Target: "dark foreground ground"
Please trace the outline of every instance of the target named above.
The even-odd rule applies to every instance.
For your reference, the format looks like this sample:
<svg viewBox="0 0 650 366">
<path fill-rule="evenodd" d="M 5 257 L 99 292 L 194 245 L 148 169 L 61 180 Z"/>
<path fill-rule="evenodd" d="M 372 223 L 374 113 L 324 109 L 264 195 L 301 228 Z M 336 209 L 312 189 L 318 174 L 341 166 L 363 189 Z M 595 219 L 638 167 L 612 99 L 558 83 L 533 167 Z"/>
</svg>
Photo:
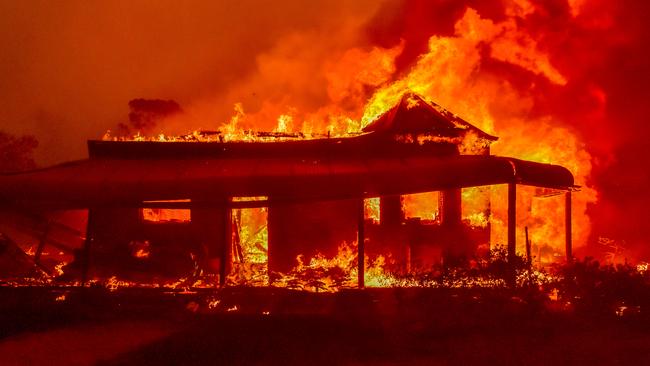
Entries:
<svg viewBox="0 0 650 366">
<path fill-rule="evenodd" d="M 495 290 L 374 289 L 326 294 L 302 293 L 276 289 L 231 289 L 218 293 L 167 293 L 159 289 L 123 289 L 111 292 L 105 289 L 0 288 L 0 365 L 236 365 L 240 364 L 311 365 L 643 365 L 650 364 L 650 322 L 639 309 L 625 308 L 594 312 L 579 310 L 565 302 L 552 301 L 541 294 Z"/>
</svg>

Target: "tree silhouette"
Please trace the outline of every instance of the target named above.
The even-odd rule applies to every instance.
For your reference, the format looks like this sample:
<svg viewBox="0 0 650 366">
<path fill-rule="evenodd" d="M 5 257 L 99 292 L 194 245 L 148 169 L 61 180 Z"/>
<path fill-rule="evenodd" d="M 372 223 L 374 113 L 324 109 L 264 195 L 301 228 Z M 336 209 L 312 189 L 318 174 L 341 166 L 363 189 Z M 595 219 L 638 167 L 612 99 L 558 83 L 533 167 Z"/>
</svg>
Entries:
<svg viewBox="0 0 650 366">
<path fill-rule="evenodd" d="M 2 131 L 0 131 L 0 172 L 3 173 L 21 171 L 32 169 L 34 169 L 36 166 L 33 156 L 34 149 L 38 146 L 38 141 L 34 136 L 26 135 L 18 137 Z"/>
</svg>

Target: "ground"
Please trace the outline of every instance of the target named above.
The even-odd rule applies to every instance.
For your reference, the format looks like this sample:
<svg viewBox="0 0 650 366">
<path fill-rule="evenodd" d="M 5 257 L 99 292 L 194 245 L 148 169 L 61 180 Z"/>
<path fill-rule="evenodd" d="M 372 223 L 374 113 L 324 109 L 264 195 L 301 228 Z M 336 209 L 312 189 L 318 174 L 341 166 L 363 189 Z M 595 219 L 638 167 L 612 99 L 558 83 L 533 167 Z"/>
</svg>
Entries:
<svg viewBox="0 0 650 366">
<path fill-rule="evenodd" d="M 158 289 L 121 289 L 113 292 L 103 288 L 0 288 L 0 365 L 213 365 L 217 364 L 236 365 L 298 365 L 313 364 L 336 365 L 550 365 L 605 365 L 650 364 L 650 322 L 638 314 L 581 313 L 567 304 L 554 302 L 535 293 L 494 289 L 482 290 L 388 289 L 349 290 L 333 294 L 317 294 L 274 289 L 230 289 L 217 293 L 210 291 L 185 293 Z"/>
</svg>

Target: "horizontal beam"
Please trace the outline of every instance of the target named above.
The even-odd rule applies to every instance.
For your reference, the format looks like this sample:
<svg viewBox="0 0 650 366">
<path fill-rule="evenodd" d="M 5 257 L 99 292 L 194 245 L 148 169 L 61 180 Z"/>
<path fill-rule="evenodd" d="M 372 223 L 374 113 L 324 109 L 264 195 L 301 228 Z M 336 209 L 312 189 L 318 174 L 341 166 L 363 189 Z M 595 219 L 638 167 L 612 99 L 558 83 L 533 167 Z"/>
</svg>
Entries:
<svg viewBox="0 0 650 366">
<path fill-rule="evenodd" d="M 171 209 L 188 209 L 197 208 L 224 207 L 235 209 L 252 208 L 260 208 L 269 206 L 269 200 L 262 200 L 258 201 L 211 201 L 167 202 L 157 201 L 159 202 L 142 202 L 126 204 L 127 207 L 148 208 Z"/>
<path fill-rule="evenodd" d="M 218 159 L 91 159 L 23 173 L 0 176 L 0 199 L 37 206 L 88 206 L 125 202 L 185 199 L 215 201 L 229 197 L 270 197 L 277 200 L 331 200 L 406 194 L 507 183 L 514 183 L 569 190 L 574 184 L 573 175 L 563 167 L 492 156 L 431 157 L 427 156 L 366 158 L 354 157 L 331 158 L 326 156 L 318 159 L 279 158 L 247 159 L 240 158 Z"/>
</svg>

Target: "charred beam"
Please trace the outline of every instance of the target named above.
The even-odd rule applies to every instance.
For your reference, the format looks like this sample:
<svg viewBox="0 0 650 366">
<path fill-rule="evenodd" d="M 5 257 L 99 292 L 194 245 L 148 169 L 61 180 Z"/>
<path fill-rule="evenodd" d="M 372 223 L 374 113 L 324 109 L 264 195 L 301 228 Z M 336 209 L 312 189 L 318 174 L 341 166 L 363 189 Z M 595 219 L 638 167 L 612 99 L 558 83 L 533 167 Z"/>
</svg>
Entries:
<svg viewBox="0 0 650 366">
<path fill-rule="evenodd" d="M 229 202 L 224 204 L 223 201 L 213 201 L 179 202 L 169 201 L 171 202 L 160 201 L 136 203 L 123 205 L 130 207 L 165 209 L 181 209 L 204 208 L 211 208 L 223 206 L 232 209 L 260 208 L 269 206 L 269 200 L 260 200 L 258 201 L 252 200 L 250 201 L 237 201 Z"/>
<path fill-rule="evenodd" d="M 529 233 L 528 226 L 526 226 L 525 229 L 525 238 L 526 254 L 526 258 L 530 266 L 531 263 L 532 265 L 532 252 L 531 243 L 529 237 Z"/>
<path fill-rule="evenodd" d="M 301 200 L 353 199 L 361 195 L 374 196 L 415 193 L 512 182 L 514 173 L 518 182 L 543 187 L 565 189 L 574 185 L 572 174 L 563 167 L 492 156 L 417 157 L 408 155 L 403 157 L 389 149 L 381 147 L 397 156 L 364 158 L 354 155 L 339 159 L 265 158 L 266 164 L 258 164 L 258 159 L 229 158 L 191 159 L 91 159 L 25 173 L 2 176 L 0 180 L 0 202 L 14 202 L 40 208 L 81 208 L 150 200 L 201 199 L 221 198 L 231 196 L 272 196 L 276 200 L 290 199 Z M 94 172 L 88 181 L 80 178 L 88 176 L 88 172 Z M 257 157 L 268 156 L 260 152 Z M 363 149 L 374 152 L 378 149 Z"/>
<path fill-rule="evenodd" d="M 86 234 L 82 251 L 81 252 L 81 282 L 82 288 L 87 283 L 90 266 L 91 252 L 91 248 L 94 241 L 95 235 L 95 217 L 96 213 L 94 209 L 90 208 L 88 211 L 86 231 Z"/>
<path fill-rule="evenodd" d="M 365 223 L 364 200 L 360 198 L 358 206 L 358 271 L 358 287 L 361 288 L 365 287 L 365 265 L 364 261 L 365 257 L 365 229 L 364 225 Z"/>
<path fill-rule="evenodd" d="M 41 256 L 47 241 L 48 233 L 49 235 L 50 227 L 49 222 L 46 222 L 45 227 L 40 237 L 38 246 L 36 250 L 36 252 L 34 256 L 34 261 L 38 264 L 40 264 L 40 258 Z"/>
<path fill-rule="evenodd" d="M 20 226 L 32 230 L 40 230 L 41 225 L 45 225 L 50 229 L 61 231 L 76 236 L 80 237 L 84 234 L 76 229 L 59 222 L 50 220 L 42 214 L 34 212 L 32 208 L 23 206 L 16 202 L 4 201 L 3 199 L 2 204 L 3 208 L 8 209 L 15 213 L 16 213 L 26 220 L 21 220 Z M 88 207 L 84 206 L 73 206 L 72 204 L 70 208 L 75 208 L 84 209 Z"/>
<path fill-rule="evenodd" d="M 572 254 L 572 193 L 569 191 L 565 193 L 565 228 L 566 252 L 566 256 L 567 262 L 571 262 L 573 257 Z"/>
<path fill-rule="evenodd" d="M 60 250 L 61 251 L 68 254 L 73 253 L 75 249 L 67 245 L 55 240 L 48 238 L 45 243 L 45 245 L 48 245 Z"/>
<path fill-rule="evenodd" d="M 222 251 L 220 256 L 219 277 L 219 283 L 222 288 L 225 284 L 226 280 L 226 276 L 228 275 L 230 267 L 230 260 L 232 249 L 232 211 L 229 209 L 225 210 L 223 226 L 223 241 Z"/>
</svg>

